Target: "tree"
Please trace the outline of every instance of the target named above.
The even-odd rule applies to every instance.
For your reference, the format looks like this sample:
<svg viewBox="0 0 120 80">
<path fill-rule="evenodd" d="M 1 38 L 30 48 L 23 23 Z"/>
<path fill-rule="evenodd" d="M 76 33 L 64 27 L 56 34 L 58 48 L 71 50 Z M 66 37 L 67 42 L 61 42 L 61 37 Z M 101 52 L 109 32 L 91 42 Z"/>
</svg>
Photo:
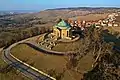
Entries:
<svg viewBox="0 0 120 80">
<path fill-rule="evenodd" d="M 90 36 L 87 38 L 90 39 L 90 44 L 89 49 L 91 49 L 91 52 L 92 50 L 94 55 L 95 61 L 93 65 L 93 69 L 85 74 L 84 73 L 84 77 L 83 80 L 94 80 L 92 79 L 97 80 L 119 80 L 120 78 L 119 74 L 116 72 L 119 70 L 117 70 L 119 63 L 120 65 L 119 61 L 119 57 L 120 55 L 118 55 L 114 50 L 113 52 L 113 48 L 114 44 L 112 43 L 107 43 L 103 40 L 102 29 L 95 29 L 93 30 L 92 28 L 92 32 L 93 34 L 92 36 L 89 31 L 89 34 L 86 36 Z"/>
</svg>

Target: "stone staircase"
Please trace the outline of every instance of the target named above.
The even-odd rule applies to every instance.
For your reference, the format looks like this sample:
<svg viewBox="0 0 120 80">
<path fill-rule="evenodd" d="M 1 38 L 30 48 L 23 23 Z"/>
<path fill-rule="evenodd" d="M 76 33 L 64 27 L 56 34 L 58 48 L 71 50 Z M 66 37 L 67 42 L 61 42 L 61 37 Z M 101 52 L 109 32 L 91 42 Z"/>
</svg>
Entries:
<svg viewBox="0 0 120 80">
<path fill-rule="evenodd" d="M 46 48 L 51 50 L 56 44 L 56 40 L 52 37 L 47 37 L 45 40 L 39 43 L 41 47 Z"/>
</svg>

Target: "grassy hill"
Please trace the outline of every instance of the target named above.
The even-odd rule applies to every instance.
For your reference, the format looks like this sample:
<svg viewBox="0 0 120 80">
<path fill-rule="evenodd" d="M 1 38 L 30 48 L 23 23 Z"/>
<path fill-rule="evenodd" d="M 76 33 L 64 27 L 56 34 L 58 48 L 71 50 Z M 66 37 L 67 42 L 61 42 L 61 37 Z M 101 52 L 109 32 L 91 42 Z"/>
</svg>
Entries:
<svg viewBox="0 0 120 80">
<path fill-rule="evenodd" d="M 71 69 L 67 69 L 66 67 L 68 59 L 68 57 L 66 56 L 62 56 L 48 55 L 35 50 L 32 48 L 24 44 L 19 44 L 21 45 L 18 45 L 11 50 L 12 54 L 21 60 L 24 61 L 29 64 L 44 72 L 48 73 L 46 74 L 51 74 L 52 76 L 56 78 L 61 75 L 62 77 L 59 79 L 56 80 L 80 80 L 82 78 L 83 74 L 82 74 L 83 72 L 91 69 L 92 68 L 92 64 L 94 60 L 93 61 L 93 56 L 89 54 L 87 55 L 79 61 L 79 66 L 78 64 L 79 70 L 82 72 L 80 73 L 75 71 Z M 89 61 L 89 65 L 88 63 Z"/>
</svg>

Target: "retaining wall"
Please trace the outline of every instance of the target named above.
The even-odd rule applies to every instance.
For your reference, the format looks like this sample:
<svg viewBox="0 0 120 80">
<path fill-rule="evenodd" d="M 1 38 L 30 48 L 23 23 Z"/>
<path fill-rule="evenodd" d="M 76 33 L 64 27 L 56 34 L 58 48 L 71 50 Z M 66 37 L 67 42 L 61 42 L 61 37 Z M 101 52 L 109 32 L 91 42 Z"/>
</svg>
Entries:
<svg viewBox="0 0 120 80">
<path fill-rule="evenodd" d="M 38 72 L 43 75 L 48 77 L 53 80 L 57 80 L 56 79 L 41 71 L 36 68 L 29 65 L 30 64 L 25 63 L 17 58 L 13 55 L 10 53 L 9 53 L 11 57 L 15 59 L 17 61 L 23 64 L 28 67 L 29 67 L 37 72 Z M 17 43 L 15 43 L 9 47 L 9 50 L 10 50 L 14 47 L 19 44 L 22 44 L 19 42 Z M 23 42 L 22 40 L 21 42 Z M 11 51 L 9 51 L 9 52 L 10 52 Z"/>
<path fill-rule="evenodd" d="M 70 55 L 76 53 L 73 51 L 61 52 L 56 51 L 48 50 L 44 48 L 39 47 L 39 45 L 34 43 L 29 42 L 25 42 L 23 43 L 19 43 L 21 44 L 25 44 L 35 49 L 36 50 L 37 50 L 44 53 L 45 54 L 55 55 L 59 56 L 63 56 Z"/>
</svg>

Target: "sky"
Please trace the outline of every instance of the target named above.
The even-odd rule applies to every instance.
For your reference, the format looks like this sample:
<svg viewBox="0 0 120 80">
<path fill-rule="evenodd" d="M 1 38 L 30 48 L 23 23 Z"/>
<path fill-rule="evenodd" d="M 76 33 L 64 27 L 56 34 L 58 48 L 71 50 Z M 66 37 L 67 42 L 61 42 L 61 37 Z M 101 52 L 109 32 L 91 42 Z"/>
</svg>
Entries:
<svg viewBox="0 0 120 80">
<path fill-rule="evenodd" d="M 120 7 L 120 0 L 0 0 L 0 10 L 42 10 L 56 8 L 60 8 L 75 7 Z"/>
</svg>

